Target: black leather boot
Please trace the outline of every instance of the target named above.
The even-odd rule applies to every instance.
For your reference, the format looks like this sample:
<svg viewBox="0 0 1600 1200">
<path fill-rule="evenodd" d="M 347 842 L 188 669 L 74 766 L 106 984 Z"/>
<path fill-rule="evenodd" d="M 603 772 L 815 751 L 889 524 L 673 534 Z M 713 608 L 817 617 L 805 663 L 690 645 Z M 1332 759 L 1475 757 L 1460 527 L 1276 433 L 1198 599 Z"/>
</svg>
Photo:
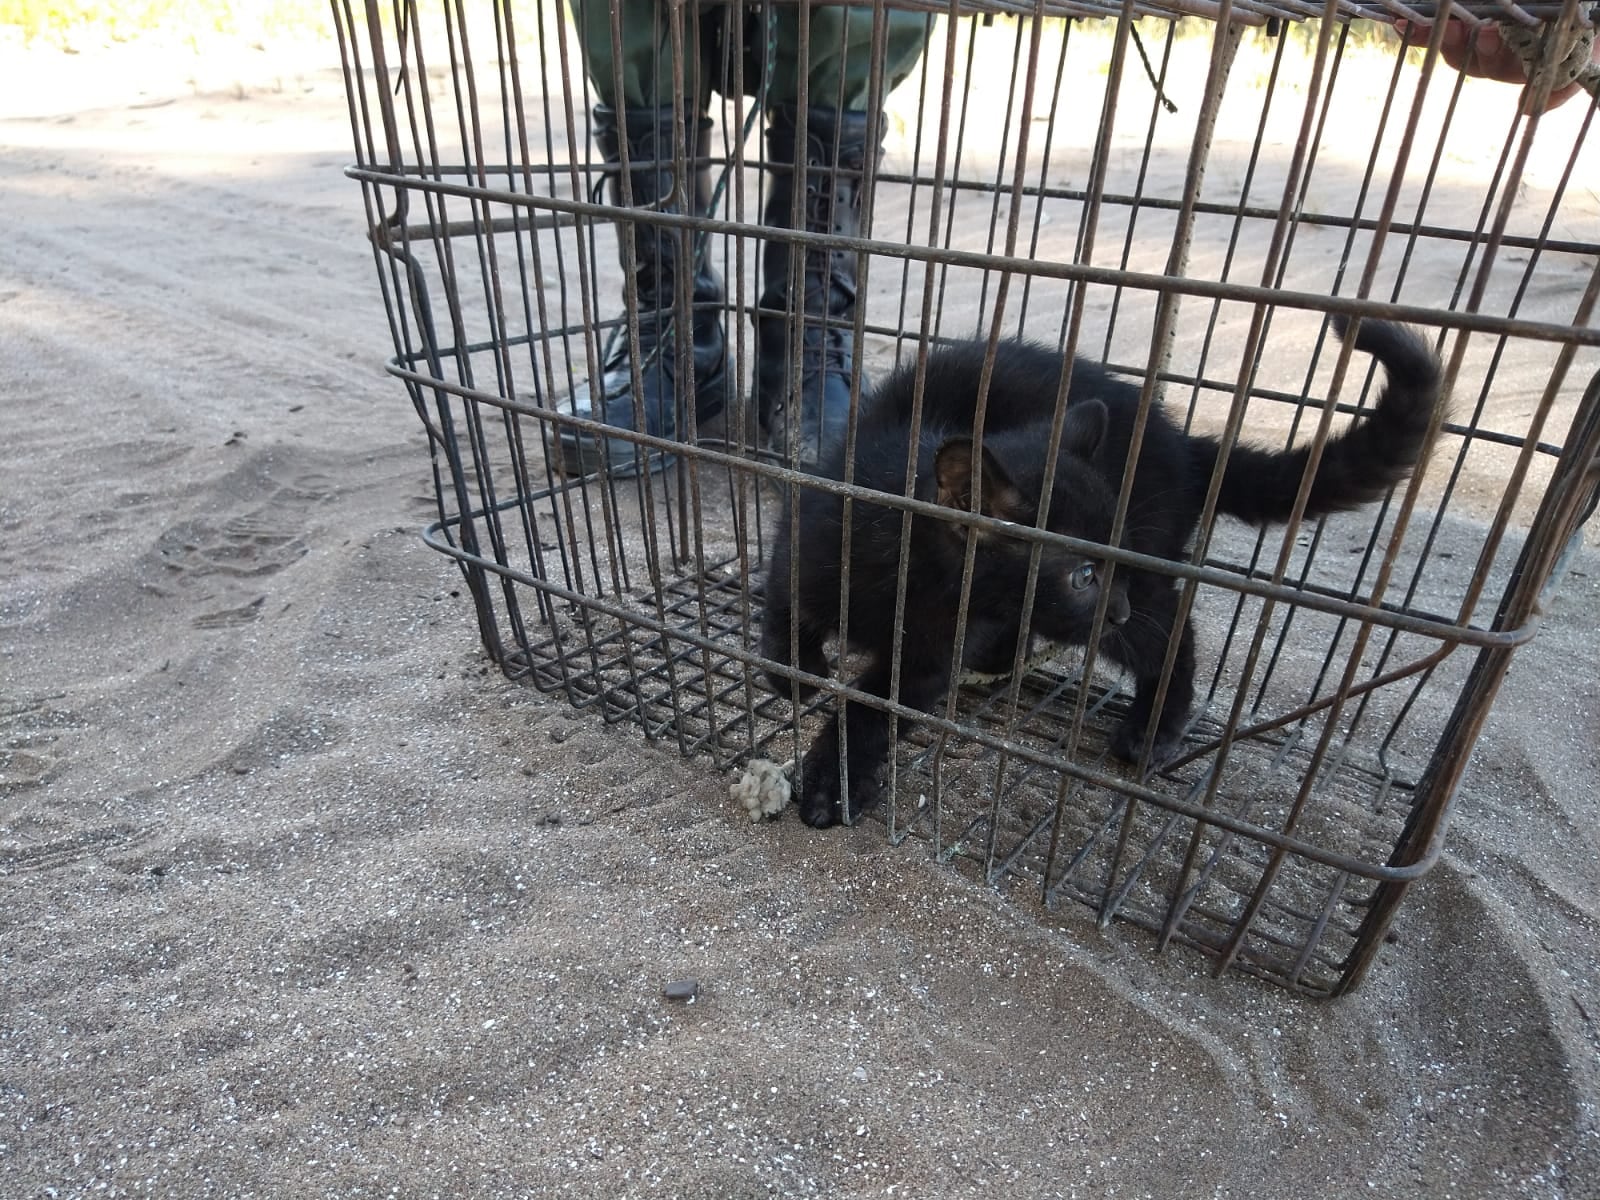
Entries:
<svg viewBox="0 0 1600 1200">
<path fill-rule="evenodd" d="M 619 237 L 631 236 L 637 289 L 641 395 L 635 405 L 626 325 L 615 329 L 602 358 L 602 402 L 591 385 L 580 386 L 573 395 L 573 413 L 615 426 L 669 438 L 677 436 L 680 390 L 674 308 L 683 244 L 681 231 L 638 222 L 631 230 L 619 224 Z M 692 114 L 685 118 L 691 144 L 685 159 L 688 173 L 680 200 L 674 203 L 673 109 L 629 110 L 625 121 L 633 207 L 709 216 L 712 191 L 709 157 L 712 121 Z M 724 287 L 719 273 L 712 268 L 704 237 L 690 236 L 695 252 L 683 268 L 692 272 L 692 338 L 696 419 L 706 422 L 721 413 L 726 404 L 732 377 L 723 326 Z M 602 450 L 614 474 L 635 474 L 644 460 L 652 471 L 665 464 L 661 455 L 644 456 L 644 448 L 622 439 L 597 437 L 568 428 L 560 433 L 562 460 L 569 473 L 587 474 L 597 470 Z M 597 140 L 606 163 L 619 163 L 621 143 L 616 111 L 606 105 L 594 109 Z M 610 177 L 608 193 L 612 204 L 623 203 L 619 174 Z"/>
<path fill-rule="evenodd" d="M 849 250 L 808 250 L 799 256 L 788 242 L 774 238 L 765 242 L 762 264 L 762 289 L 756 316 L 756 411 L 765 446 L 784 457 L 797 450 L 801 470 L 814 467 L 823 448 L 843 437 L 848 424 L 856 289 L 856 254 Z M 854 236 L 859 233 L 862 178 L 869 152 L 881 157 L 882 123 L 865 113 L 808 108 L 805 144 L 798 144 L 797 109 L 775 107 L 766 135 L 772 182 L 763 218 L 767 227 L 791 228 L 794 179 L 803 168 L 805 192 L 801 207 L 805 231 Z M 797 300 L 803 316 L 798 397 L 790 395 L 791 319 L 787 312 L 791 268 L 799 258 L 804 258 Z"/>
</svg>

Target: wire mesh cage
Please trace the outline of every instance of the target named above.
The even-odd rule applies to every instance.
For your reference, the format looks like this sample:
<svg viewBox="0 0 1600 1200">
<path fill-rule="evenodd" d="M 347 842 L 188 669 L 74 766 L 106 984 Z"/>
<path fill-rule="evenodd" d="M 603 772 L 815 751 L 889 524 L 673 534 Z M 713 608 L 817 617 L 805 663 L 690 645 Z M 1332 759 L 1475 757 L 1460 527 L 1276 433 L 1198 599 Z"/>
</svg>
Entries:
<svg viewBox="0 0 1600 1200">
<path fill-rule="evenodd" d="M 400 379 L 430 437 L 440 518 L 424 536 L 463 570 L 485 647 L 509 675 L 728 770 L 784 763 L 808 821 L 867 819 L 998 886 L 1047 921 L 1122 918 L 1234 968 L 1314 996 L 1345 992 L 1368 972 L 1405 890 L 1434 864 L 1468 759 L 1514 650 L 1526 643 L 1595 502 L 1600 444 L 1594 172 L 1590 11 L 1585 4 L 1416 6 L 1249 0 L 688 4 L 647 0 L 438 7 L 334 1 L 361 188 Z M 1523 31 L 1535 82 L 1488 96 L 1439 56 L 1450 23 Z M 1318 492 L 1347 459 L 1399 454 L 1385 407 L 1409 385 L 1450 398 L 1412 413 L 1413 464 L 1329 513 Z M 1202 467 L 1171 546 L 1150 541 L 1141 497 L 1175 495 L 1158 442 Z M 1282 484 L 1288 508 L 1235 521 L 1252 496 Z M 1554 115 L 1531 116 L 1572 81 L 1587 90 Z M 1395 15 L 1422 22 L 1410 51 L 1386 30 Z"/>
</svg>

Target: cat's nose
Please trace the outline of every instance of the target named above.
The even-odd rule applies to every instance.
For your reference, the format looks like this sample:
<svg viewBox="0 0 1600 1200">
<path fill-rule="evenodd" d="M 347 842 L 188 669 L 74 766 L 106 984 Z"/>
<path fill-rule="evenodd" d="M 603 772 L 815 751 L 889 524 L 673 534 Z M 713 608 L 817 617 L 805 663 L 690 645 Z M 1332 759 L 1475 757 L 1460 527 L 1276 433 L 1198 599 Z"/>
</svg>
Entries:
<svg viewBox="0 0 1600 1200">
<path fill-rule="evenodd" d="M 1107 610 L 1107 617 L 1114 626 L 1121 626 L 1126 623 L 1130 616 L 1131 611 L 1129 602 L 1125 592 L 1118 590 L 1113 592 L 1109 600 Z"/>
</svg>

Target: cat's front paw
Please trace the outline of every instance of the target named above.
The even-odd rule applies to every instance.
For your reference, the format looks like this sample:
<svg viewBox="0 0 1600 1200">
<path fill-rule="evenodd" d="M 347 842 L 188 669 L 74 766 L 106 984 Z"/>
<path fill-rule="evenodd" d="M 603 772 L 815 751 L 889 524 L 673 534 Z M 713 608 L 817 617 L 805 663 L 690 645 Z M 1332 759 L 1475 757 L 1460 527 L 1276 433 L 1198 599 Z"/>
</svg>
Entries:
<svg viewBox="0 0 1600 1200">
<path fill-rule="evenodd" d="M 801 819 L 812 828 L 827 828 L 840 822 L 839 803 L 841 792 L 837 745 L 820 746 L 820 740 L 803 759 L 799 774 L 797 808 Z"/>
<path fill-rule="evenodd" d="M 1124 762 L 1137 764 L 1143 750 L 1147 729 L 1145 721 L 1130 717 L 1121 723 L 1113 736 L 1111 743 L 1112 756 Z M 1151 770 L 1158 769 L 1176 757 L 1182 745 L 1182 728 L 1172 731 L 1158 731 L 1151 750 L 1150 765 Z"/>
<path fill-rule="evenodd" d="M 843 790 L 840 777 L 837 743 L 823 745 L 820 739 L 803 761 L 800 776 L 797 807 L 802 821 L 815 828 L 826 828 L 840 823 L 844 818 L 842 803 Z M 851 769 L 850 776 L 848 817 L 853 821 L 863 811 L 877 801 L 881 791 L 880 773 L 869 766 Z"/>
</svg>

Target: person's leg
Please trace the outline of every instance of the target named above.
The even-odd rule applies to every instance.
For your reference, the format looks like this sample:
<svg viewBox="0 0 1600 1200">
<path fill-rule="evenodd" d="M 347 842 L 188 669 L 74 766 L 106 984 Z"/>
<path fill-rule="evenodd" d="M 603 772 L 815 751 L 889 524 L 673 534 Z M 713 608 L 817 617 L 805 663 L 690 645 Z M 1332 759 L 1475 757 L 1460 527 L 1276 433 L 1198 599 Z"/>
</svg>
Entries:
<svg viewBox="0 0 1600 1200">
<path fill-rule="evenodd" d="M 845 235 L 860 233 L 861 181 L 868 155 L 881 156 L 883 117 L 865 111 L 870 98 L 873 14 L 870 10 L 822 7 L 811 10 L 805 83 L 807 108 L 800 110 L 799 10 L 786 5 L 774 8 L 777 24 L 768 98 L 767 160 L 772 164 L 772 182 L 762 220 L 767 226 Z M 762 264 L 762 285 L 756 318 L 756 408 L 766 444 L 786 456 L 796 452 L 802 469 L 814 466 L 822 446 L 842 434 L 848 420 L 856 284 L 854 252 L 814 250 L 799 254 L 781 237 L 765 242 Z M 885 13 L 883 89 L 884 97 L 913 72 L 931 33 L 931 18 L 922 12 Z M 792 339 L 798 329 L 801 344 L 797 397 L 791 389 Z M 797 176 L 805 192 L 795 196 Z"/>
<path fill-rule="evenodd" d="M 677 188 L 674 93 L 670 8 L 653 0 L 570 0 L 586 72 L 601 98 L 593 113 L 596 139 L 605 163 L 618 164 L 627 146 L 629 195 L 624 194 L 620 170 L 608 176 L 609 202 L 660 211 L 709 215 L 711 205 L 709 73 L 702 71 L 696 23 L 691 16 L 682 32 L 685 145 L 681 149 L 688 175 Z M 676 436 L 681 389 L 689 374 L 678 360 L 679 336 L 671 319 L 681 271 L 691 272 L 694 311 L 691 329 L 696 415 L 706 421 L 723 411 L 732 381 L 723 326 L 724 282 L 712 266 L 704 237 L 651 224 L 618 221 L 619 253 L 625 271 L 631 245 L 638 304 L 639 362 L 633 364 L 626 328 L 619 329 L 606 345 L 600 386 L 580 386 L 573 398 L 574 413 L 620 427 L 667 437 Z M 613 471 L 630 473 L 641 459 L 634 443 L 564 430 L 560 439 L 564 464 L 571 472 L 593 472 L 604 452 Z M 622 52 L 618 60 L 612 35 L 615 18 Z M 632 388 L 635 365 L 641 380 L 637 396 Z"/>
<path fill-rule="evenodd" d="M 629 108 L 671 108 L 675 88 L 669 6 L 654 0 L 568 0 L 578 37 L 584 70 L 603 103 L 613 107 L 620 103 Z M 692 98 L 696 112 L 705 112 L 714 80 L 711 70 L 702 70 L 702 35 L 708 33 L 691 6 L 685 6 L 685 27 L 682 32 L 684 95 Z M 622 58 L 615 60 L 612 13 L 615 11 Z"/>
<path fill-rule="evenodd" d="M 870 97 L 873 12 L 870 8 L 819 6 L 812 8 L 806 77 L 809 106 L 864 112 Z M 883 90 L 885 98 L 914 71 L 931 33 L 932 15 L 919 11 L 894 10 L 885 12 Z M 775 5 L 777 54 L 772 61 L 772 76 L 768 94 L 770 103 L 792 107 L 799 103 L 799 6 L 786 3 Z"/>
</svg>

